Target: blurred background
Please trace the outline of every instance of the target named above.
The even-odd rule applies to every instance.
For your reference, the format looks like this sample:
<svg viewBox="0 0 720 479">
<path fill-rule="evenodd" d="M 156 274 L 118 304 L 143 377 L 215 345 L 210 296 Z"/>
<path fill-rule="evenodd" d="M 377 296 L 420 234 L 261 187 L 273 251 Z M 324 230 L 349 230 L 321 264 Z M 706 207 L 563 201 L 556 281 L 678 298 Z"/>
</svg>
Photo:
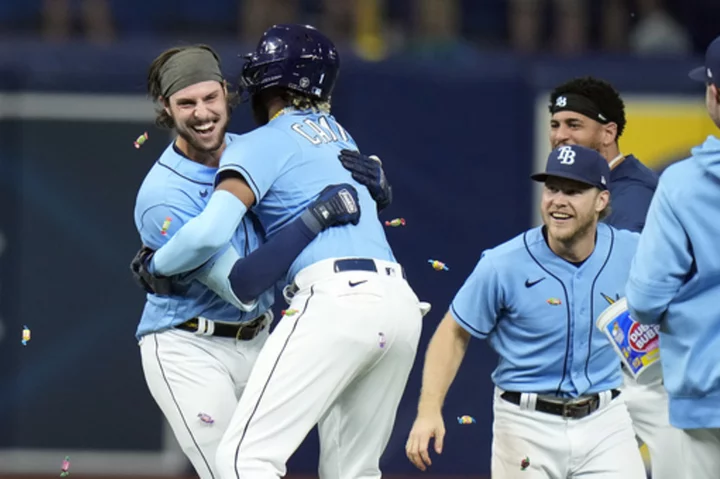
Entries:
<svg viewBox="0 0 720 479">
<path fill-rule="evenodd" d="M 614 83 L 625 99 L 629 124 L 619 146 L 659 171 L 715 131 L 705 114 L 703 87 L 688 80 L 687 71 L 701 63 L 705 46 L 720 33 L 720 2 L 713 0 L 0 0 L 0 443 L 0 477 L 48 477 L 58 473 L 64 456 L 70 456 L 73 477 L 194 477 L 145 385 L 134 334 L 145 297 L 132 281 L 127 266 L 140 244 L 133 222 L 134 198 L 143 176 L 171 140 L 170 133 L 153 127 L 154 109 L 145 94 L 145 77 L 150 61 L 166 47 L 205 42 L 219 50 L 227 77 L 233 84 L 241 65 L 239 55 L 253 48 L 262 31 L 276 22 L 312 23 L 333 38 L 341 50 L 342 68 L 332 110 L 365 152 L 380 155 L 395 190 L 395 201 L 382 218 L 405 217 L 407 226 L 386 232 L 418 295 L 435 306 L 426 321 L 418 358 L 397 417 L 396 428 L 382 462 L 386 477 L 409 477 L 416 472 L 405 458 L 404 443 L 414 417 L 426 341 L 483 251 L 536 224 L 536 191 L 527 176 L 542 165 L 547 152 L 547 94 L 555 86 L 577 76 L 593 75 Z M 492 387 L 489 376 L 497 360 L 484 343 L 473 341 L 444 409 L 448 433 L 445 450 L 427 474 L 436 477 L 489 477 Z M 289 463 L 289 477 L 315 477 L 318 448 L 313 432 Z M 234 112 L 231 131 L 243 132 L 252 127 L 246 104 Z M 426 262 L 431 258 L 446 262 L 450 270 L 436 273 Z M 140 150 L 132 142 L 146 130 L 150 137 Z M 476 424 L 459 425 L 458 416 L 473 415 Z M 21 345 L 23 327 L 31 329 L 31 342 Z"/>
</svg>

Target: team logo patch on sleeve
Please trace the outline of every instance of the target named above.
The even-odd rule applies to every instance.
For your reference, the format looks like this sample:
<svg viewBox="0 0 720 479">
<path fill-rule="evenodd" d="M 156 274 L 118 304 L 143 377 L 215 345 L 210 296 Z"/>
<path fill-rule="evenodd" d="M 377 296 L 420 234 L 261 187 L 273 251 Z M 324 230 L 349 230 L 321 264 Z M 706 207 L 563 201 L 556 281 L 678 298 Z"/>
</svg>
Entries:
<svg viewBox="0 0 720 479">
<path fill-rule="evenodd" d="M 563 304 L 562 303 L 562 301 L 560 299 L 556 298 L 548 298 L 546 302 L 550 305 L 554 306 Z"/>
</svg>

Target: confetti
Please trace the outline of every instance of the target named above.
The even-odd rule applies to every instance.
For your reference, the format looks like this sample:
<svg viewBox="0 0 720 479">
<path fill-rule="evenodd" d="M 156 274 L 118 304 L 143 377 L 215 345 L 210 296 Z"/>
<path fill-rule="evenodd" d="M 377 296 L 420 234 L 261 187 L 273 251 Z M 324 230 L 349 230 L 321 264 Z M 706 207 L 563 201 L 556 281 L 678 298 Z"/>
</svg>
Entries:
<svg viewBox="0 0 720 479">
<path fill-rule="evenodd" d="M 444 263 L 438 260 L 429 259 L 428 262 L 436 271 L 443 271 L 441 270 L 448 271 L 449 267 Z"/>
<path fill-rule="evenodd" d="M 468 415 L 463 415 L 465 416 L 457 417 L 457 419 L 459 424 L 472 424 L 476 423 L 476 420 L 472 417 Z"/>
<path fill-rule="evenodd" d="M 199 413 L 198 416 L 199 419 L 203 422 L 207 424 L 213 424 L 214 422 L 214 420 L 207 414 L 203 413 Z"/>
<path fill-rule="evenodd" d="M 145 132 L 141 135 L 134 141 L 134 145 L 136 149 L 138 149 L 147 141 L 149 137 L 147 132 Z"/>
<path fill-rule="evenodd" d="M 384 333 L 380 332 L 378 334 L 378 343 L 380 348 L 384 348 L 386 344 L 386 339 Z"/>
<path fill-rule="evenodd" d="M 298 313 L 298 310 L 294 309 L 290 309 L 286 310 L 283 310 L 281 314 L 284 316 L 292 316 Z"/>
<path fill-rule="evenodd" d="M 522 471 L 526 470 L 530 465 L 530 462 L 528 457 L 527 456 L 521 461 L 520 466 Z"/>
<path fill-rule="evenodd" d="M 389 221 L 385 221 L 385 226 L 395 227 L 404 226 L 406 225 L 406 220 L 403 218 L 396 218 Z"/>
<path fill-rule="evenodd" d="M 161 232 L 160 230 L 161 235 L 166 235 L 171 223 L 172 219 L 171 217 L 166 217 L 161 228 Z"/>
<path fill-rule="evenodd" d="M 70 463 L 69 456 L 66 456 L 62 463 L 60 477 L 65 477 L 69 475 L 70 473 L 69 474 Z"/>
<path fill-rule="evenodd" d="M 29 328 L 25 325 L 23 330 L 22 333 L 22 338 L 21 343 L 22 341 L 23 346 L 26 346 L 28 341 L 31 339 L 31 332 Z"/>
</svg>

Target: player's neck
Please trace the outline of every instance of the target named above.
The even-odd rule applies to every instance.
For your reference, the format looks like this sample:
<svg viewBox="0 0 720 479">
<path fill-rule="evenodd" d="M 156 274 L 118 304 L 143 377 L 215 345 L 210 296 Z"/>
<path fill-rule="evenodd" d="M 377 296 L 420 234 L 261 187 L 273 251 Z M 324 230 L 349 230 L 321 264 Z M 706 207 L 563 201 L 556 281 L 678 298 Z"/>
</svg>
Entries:
<svg viewBox="0 0 720 479">
<path fill-rule="evenodd" d="M 596 241 L 596 228 L 591 228 L 585 233 L 579 237 L 574 238 L 567 242 L 561 241 L 548 235 L 547 239 L 549 248 L 558 256 L 570 262 L 575 263 L 583 262 L 593 253 Z"/>
<path fill-rule="evenodd" d="M 274 97 L 269 100 L 267 105 L 268 111 L 268 118 L 273 119 L 289 105 L 279 97 Z"/>
<path fill-rule="evenodd" d="M 617 144 L 613 144 L 608 148 L 603 151 L 603 155 L 607 161 L 611 170 L 618 166 L 619 164 L 623 162 L 625 158 L 623 154 L 620 152 Z"/>
<path fill-rule="evenodd" d="M 176 147 L 189 159 L 209 167 L 218 167 L 220 158 L 226 147 L 226 143 L 224 141 L 218 149 L 211 152 L 198 150 L 192 147 L 185 139 L 180 136 L 178 136 L 175 143 Z"/>
</svg>

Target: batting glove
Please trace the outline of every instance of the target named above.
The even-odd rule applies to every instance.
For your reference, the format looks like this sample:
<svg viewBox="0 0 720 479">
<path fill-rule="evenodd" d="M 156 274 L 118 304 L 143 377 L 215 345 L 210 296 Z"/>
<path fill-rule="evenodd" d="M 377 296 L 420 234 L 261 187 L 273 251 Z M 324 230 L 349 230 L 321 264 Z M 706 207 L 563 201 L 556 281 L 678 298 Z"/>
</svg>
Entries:
<svg viewBox="0 0 720 479">
<path fill-rule="evenodd" d="M 392 188 L 388 182 L 380 160 L 376 155 L 366 156 L 357 151 L 344 149 L 340 153 L 339 158 L 344 167 L 351 172 L 353 178 L 360 183 L 367 187 L 372 197 L 377 205 L 378 211 L 381 211 L 389 206 L 392 202 Z"/>
<path fill-rule="evenodd" d="M 359 222 L 360 214 L 359 202 L 356 189 L 352 186 L 348 184 L 326 186 L 315 201 L 309 205 L 301 217 L 306 226 L 315 234 L 330 227 L 351 224 L 355 225 Z"/>
</svg>

